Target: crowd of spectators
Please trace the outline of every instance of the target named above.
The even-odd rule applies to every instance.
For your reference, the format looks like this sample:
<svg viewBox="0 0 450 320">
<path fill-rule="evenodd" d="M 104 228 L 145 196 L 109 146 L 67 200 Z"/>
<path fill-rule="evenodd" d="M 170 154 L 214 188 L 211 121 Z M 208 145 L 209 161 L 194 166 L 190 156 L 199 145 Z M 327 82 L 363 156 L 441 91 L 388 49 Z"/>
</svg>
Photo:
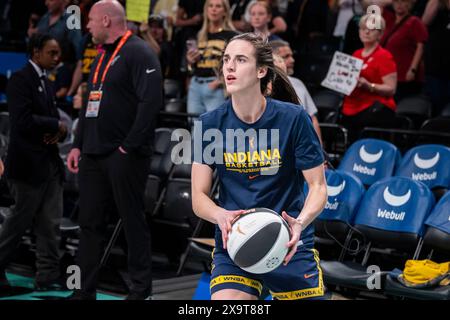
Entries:
<svg viewBox="0 0 450 320">
<path fill-rule="evenodd" d="M 367 14 L 371 5 L 377 5 L 382 15 L 384 28 L 376 36 L 376 48 L 381 47 L 388 62 L 381 59 L 379 70 L 362 71 L 374 75 L 371 81 L 363 77 L 354 93 L 345 99 L 343 111 L 343 124 L 348 124 L 348 116 L 356 110 L 361 111 L 376 101 L 393 110 L 400 100 L 413 95 L 423 94 L 432 102 L 434 115 L 438 115 L 450 100 L 450 1 L 446 0 L 180 0 L 152 0 L 148 20 L 141 23 L 129 21 L 128 28 L 142 37 L 159 56 L 164 78 L 179 82 L 180 96 L 188 102 L 185 111 L 192 113 L 202 113 L 219 105 L 226 97 L 216 72 L 224 42 L 237 33 L 252 31 L 272 41 L 284 41 L 288 43 L 297 62 L 290 75 L 303 81 L 312 96 L 321 84 L 312 83 L 304 72 L 309 63 L 307 56 L 321 54 L 317 47 L 329 45 L 332 49 L 355 55 L 366 61 L 371 61 L 371 52 L 363 51 L 367 45 L 361 34 L 361 18 Z M 85 84 L 89 76 L 91 64 L 102 48 L 93 42 L 86 28 L 89 10 L 96 0 L 5 0 L 0 6 L 0 51 L 18 51 L 25 46 L 28 38 L 35 33 L 48 33 L 58 40 L 62 49 L 61 62 L 48 76 L 54 87 L 59 108 L 76 118 L 81 104 L 85 102 Z M 66 10 L 70 5 L 78 5 L 81 15 L 81 29 L 66 28 L 71 13 Z M 391 90 L 383 90 L 385 75 L 396 74 Z M 328 64 L 321 67 L 327 70 Z"/>
</svg>

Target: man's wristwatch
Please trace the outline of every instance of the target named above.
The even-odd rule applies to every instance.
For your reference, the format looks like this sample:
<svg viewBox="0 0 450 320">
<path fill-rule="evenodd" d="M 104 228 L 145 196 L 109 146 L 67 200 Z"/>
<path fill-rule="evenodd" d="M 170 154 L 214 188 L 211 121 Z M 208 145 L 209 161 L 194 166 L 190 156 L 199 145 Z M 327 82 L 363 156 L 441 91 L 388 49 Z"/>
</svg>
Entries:
<svg viewBox="0 0 450 320">
<path fill-rule="evenodd" d="M 370 92 L 372 92 L 372 94 L 375 90 L 375 83 L 371 83 L 370 86 Z"/>
</svg>

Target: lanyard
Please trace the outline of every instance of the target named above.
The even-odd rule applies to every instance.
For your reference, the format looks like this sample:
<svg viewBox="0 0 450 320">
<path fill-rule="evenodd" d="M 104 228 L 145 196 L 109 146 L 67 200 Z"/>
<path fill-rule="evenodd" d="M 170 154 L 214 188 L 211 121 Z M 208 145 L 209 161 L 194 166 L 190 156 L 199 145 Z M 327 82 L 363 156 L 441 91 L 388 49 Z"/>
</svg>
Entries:
<svg viewBox="0 0 450 320">
<path fill-rule="evenodd" d="M 103 72 L 101 80 L 100 88 L 99 90 L 101 91 L 106 75 L 112 62 L 121 48 L 122 48 L 125 43 L 132 34 L 132 33 L 129 29 L 122 38 L 112 55 L 109 60 Z M 102 65 L 105 54 L 105 52 L 103 52 L 100 58 L 95 71 L 93 79 L 93 87 L 95 87 L 97 83 L 100 66 Z"/>
</svg>

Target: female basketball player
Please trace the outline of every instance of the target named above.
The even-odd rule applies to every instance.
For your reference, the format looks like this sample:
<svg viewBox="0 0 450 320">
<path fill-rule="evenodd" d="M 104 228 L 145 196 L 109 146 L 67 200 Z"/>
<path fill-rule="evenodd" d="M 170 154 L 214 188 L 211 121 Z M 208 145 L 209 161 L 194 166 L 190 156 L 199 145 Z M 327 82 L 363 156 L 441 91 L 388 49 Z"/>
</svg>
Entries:
<svg viewBox="0 0 450 320">
<path fill-rule="evenodd" d="M 268 287 L 275 299 L 323 298 L 324 292 L 322 273 L 317 252 L 313 248 L 313 221 L 325 205 L 327 196 L 323 165 L 324 161 L 320 144 L 307 113 L 297 105 L 276 100 L 264 96 L 268 83 L 278 76 L 284 79 L 286 88 L 295 93 L 286 78 L 274 68 L 272 52 L 268 43 L 255 35 L 248 33 L 233 37 L 225 48 L 220 70 L 231 98 L 218 108 L 201 116 L 196 126 L 194 142 L 201 144 L 205 155 L 211 146 L 206 147 L 207 142 L 196 140 L 207 131 L 220 130 L 224 141 L 214 141 L 215 159 L 223 159 L 213 163 L 208 159 L 195 157 L 192 169 L 192 198 L 194 211 L 199 217 L 216 224 L 216 248 L 214 253 L 212 274 L 210 286 L 212 299 L 258 299 L 263 284 Z M 283 265 L 271 272 L 260 275 L 245 272 L 233 263 L 226 250 L 228 237 L 233 220 L 247 209 L 255 207 L 267 207 L 281 214 L 291 227 L 291 239 L 286 245 L 290 248 Z M 219 207 L 209 197 L 214 169 L 217 169 L 220 185 Z M 235 139 L 239 140 L 239 130 L 248 134 L 243 143 L 234 143 Z M 303 189 L 304 180 L 308 184 L 309 192 L 305 200 Z"/>
</svg>

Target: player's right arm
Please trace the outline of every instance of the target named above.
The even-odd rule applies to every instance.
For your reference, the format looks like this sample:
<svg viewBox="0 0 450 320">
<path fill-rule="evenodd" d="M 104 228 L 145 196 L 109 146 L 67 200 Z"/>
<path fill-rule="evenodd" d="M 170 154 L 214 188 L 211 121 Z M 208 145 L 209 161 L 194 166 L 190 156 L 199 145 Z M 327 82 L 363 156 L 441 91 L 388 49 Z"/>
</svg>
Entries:
<svg viewBox="0 0 450 320">
<path fill-rule="evenodd" d="M 213 170 L 207 165 L 194 162 L 192 166 L 191 179 L 193 212 L 199 217 L 212 223 L 217 224 L 222 232 L 222 238 L 225 250 L 232 223 L 234 219 L 244 212 L 244 210 L 239 210 L 229 211 L 216 205 L 209 195 L 211 191 L 213 180 Z"/>
</svg>

